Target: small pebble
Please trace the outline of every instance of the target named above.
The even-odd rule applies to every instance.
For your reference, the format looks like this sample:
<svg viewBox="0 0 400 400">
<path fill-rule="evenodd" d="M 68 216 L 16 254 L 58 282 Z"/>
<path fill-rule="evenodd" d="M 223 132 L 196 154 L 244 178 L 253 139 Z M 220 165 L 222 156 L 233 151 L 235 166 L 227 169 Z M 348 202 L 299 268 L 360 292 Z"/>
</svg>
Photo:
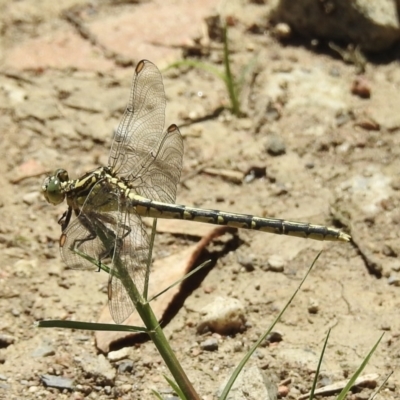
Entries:
<svg viewBox="0 0 400 400">
<path fill-rule="evenodd" d="M 315 167 L 315 163 L 313 162 L 308 162 L 305 164 L 305 168 L 308 169 L 314 169 Z"/>
<path fill-rule="evenodd" d="M 73 381 L 74 380 L 65 377 L 46 374 L 45 374 L 41 376 L 41 380 L 43 384 L 47 387 L 54 387 L 54 388 L 71 390 L 74 388 Z"/>
<path fill-rule="evenodd" d="M 108 359 L 113 362 L 128 358 L 130 354 L 130 348 L 128 347 L 126 347 L 119 350 L 109 352 L 107 356 Z"/>
<path fill-rule="evenodd" d="M 204 341 L 200 344 L 201 349 L 207 351 L 214 351 L 218 350 L 218 343 L 217 339 L 213 338 L 211 338 Z"/>
<path fill-rule="evenodd" d="M 39 357 L 44 357 L 51 356 L 55 355 L 55 348 L 50 345 L 45 344 L 35 349 L 32 353 L 32 357 L 38 358 Z"/>
<path fill-rule="evenodd" d="M 288 386 L 282 385 L 278 387 L 278 394 L 279 398 L 283 398 L 287 397 L 289 393 L 289 389 Z"/>
<path fill-rule="evenodd" d="M 273 255 L 269 257 L 267 262 L 268 264 L 268 270 L 275 272 L 283 272 L 284 270 L 284 268 L 285 262 L 283 258 L 277 255 Z"/>
<path fill-rule="evenodd" d="M 283 337 L 281 333 L 277 331 L 273 331 L 268 334 L 265 340 L 266 341 L 270 343 L 277 343 L 282 341 L 283 339 Z"/>
<path fill-rule="evenodd" d="M 349 122 L 351 122 L 354 118 L 354 113 L 351 111 L 349 111 L 345 110 L 347 111 L 341 111 L 335 116 L 336 120 L 335 120 L 337 128 L 338 127 L 342 126 Z"/>
<path fill-rule="evenodd" d="M 240 257 L 238 258 L 238 262 L 245 268 L 247 272 L 250 272 L 255 270 L 254 262 L 254 258 L 251 256 L 243 256 L 245 257 Z"/>
<path fill-rule="evenodd" d="M 11 311 L 11 314 L 15 317 L 19 317 L 21 313 L 21 311 L 15 308 L 14 307 Z"/>
<path fill-rule="evenodd" d="M 14 336 L 7 334 L 0 334 L 0 347 L 7 347 L 15 342 L 15 340 Z"/>
<path fill-rule="evenodd" d="M 397 263 L 390 268 L 395 272 L 400 272 L 400 263 Z"/>
<path fill-rule="evenodd" d="M 280 40 L 284 40 L 290 38 L 292 33 L 291 27 L 287 23 L 281 22 L 276 24 L 272 31 L 275 37 Z"/>
<path fill-rule="evenodd" d="M 233 348 L 233 351 L 236 352 L 241 352 L 243 349 L 243 343 L 240 341 L 235 341 Z"/>
<path fill-rule="evenodd" d="M 134 365 L 133 361 L 129 360 L 121 362 L 118 366 L 118 373 L 127 373 L 132 372 Z"/>
<path fill-rule="evenodd" d="M 120 390 L 124 393 L 128 393 L 132 391 L 132 385 L 130 384 L 124 384 L 120 386 Z"/>
<path fill-rule="evenodd" d="M 391 275 L 388 279 L 388 284 L 391 285 L 396 286 L 396 287 L 400 286 L 400 279 L 399 277 L 395 275 Z"/>
<path fill-rule="evenodd" d="M 278 156 L 286 153 L 286 146 L 284 141 L 280 136 L 276 135 L 271 135 L 268 139 L 265 148 L 268 154 L 272 155 L 273 156 Z"/>
<path fill-rule="evenodd" d="M 308 308 L 308 312 L 311 314 L 317 314 L 319 310 L 319 305 L 318 301 L 314 300 L 315 299 L 310 299 L 309 302 Z"/>
<path fill-rule="evenodd" d="M 216 332 L 222 334 L 231 334 L 235 332 L 243 331 L 245 328 L 246 319 L 245 314 L 245 309 L 242 303 L 238 299 L 234 298 L 217 297 L 210 303 L 205 306 L 202 310 L 202 316 L 200 321 L 197 326 L 197 333 L 203 333 L 210 331 Z"/>
<path fill-rule="evenodd" d="M 352 84 L 351 91 L 351 93 L 360 97 L 366 99 L 371 97 L 371 86 L 367 79 L 362 76 L 360 76 L 355 78 Z"/>
<path fill-rule="evenodd" d="M 392 248 L 393 247 L 387 244 L 384 244 L 382 248 L 382 252 L 385 256 L 390 257 L 397 257 L 397 254 L 396 251 Z"/>
</svg>

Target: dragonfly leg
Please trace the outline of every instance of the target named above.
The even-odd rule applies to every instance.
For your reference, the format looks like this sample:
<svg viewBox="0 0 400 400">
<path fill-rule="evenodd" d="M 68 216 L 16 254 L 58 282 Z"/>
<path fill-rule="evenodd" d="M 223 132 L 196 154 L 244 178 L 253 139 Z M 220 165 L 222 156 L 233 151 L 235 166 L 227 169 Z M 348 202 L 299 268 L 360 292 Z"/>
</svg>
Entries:
<svg viewBox="0 0 400 400">
<path fill-rule="evenodd" d="M 61 229 L 63 233 L 68 226 L 71 218 L 72 212 L 72 208 L 70 207 L 68 207 L 67 211 L 65 211 L 58 221 L 58 224 L 61 225 Z"/>
</svg>

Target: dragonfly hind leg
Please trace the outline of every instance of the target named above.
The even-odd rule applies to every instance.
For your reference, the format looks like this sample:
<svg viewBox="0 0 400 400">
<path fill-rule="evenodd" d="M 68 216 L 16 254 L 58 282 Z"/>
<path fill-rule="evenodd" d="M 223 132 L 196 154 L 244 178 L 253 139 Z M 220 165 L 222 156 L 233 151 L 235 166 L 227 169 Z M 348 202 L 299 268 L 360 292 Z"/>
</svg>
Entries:
<svg viewBox="0 0 400 400">
<path fill-rule="evenodd" d="M 114 251 L 114 244 L 116 240 L 116 235 L 114 231 L 106 226 L 98 217 L 94 218 L 85 214 L 80 214 L 78 218 L 80 225 L 85 228 L 86 235 L 82 237 L 74 239 L 68 248 L 72 253 L 80 252 L 86 254 L 88 254 L 97 260 L 98 271 L 100 271 L 100 265 L 103 260 L 108 257 L 112 258 Z M 93 246 L 98 248 L 95 253 L 88 251 L 89 249 L 84 246 L 92 241 L 98 241 L 97 245 Z M 64 231 L 60 239 L 60 246 L 63 247 L 67 239 L 67 232 Z M 101 245 L 97 246 L 99 242 Z"/>
<path fill-rule="evenodd" d="M 123 234 L 118 237 L 115 230 L 105 224 L 114 225 L 116 220 L 110 216 L 100 214 L 92 215 L 80 214 L 78 217 L 80 224 L 85 228 L 87 235 L 83 237 L 75 239 L 68 249 L 74 252 L 77 251 L 87 253 L 87 250 L 83 247 L 85 243 L 96 240 L 98 250 L 95 252 L 98 254 L 92 254 L 97 260 L 98 271 L 100 271 L 102 261 L 107 258 L 113 259 L 114 255 L 119 252 L 123 245 L 123 241 L 131 232 L 131 228 L 126 225 L 122 225 L 123 229 Z"/>
</svg>

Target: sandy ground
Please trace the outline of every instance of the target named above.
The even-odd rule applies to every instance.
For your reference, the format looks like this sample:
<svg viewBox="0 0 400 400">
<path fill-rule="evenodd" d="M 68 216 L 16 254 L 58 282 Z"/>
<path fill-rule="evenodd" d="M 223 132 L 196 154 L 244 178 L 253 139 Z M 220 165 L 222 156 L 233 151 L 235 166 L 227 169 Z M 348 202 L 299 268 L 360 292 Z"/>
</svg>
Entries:
<svg viewBox="0 0 400 400">
<path fill-rule="evenodd" d="M 381 335 L 386 334 L 364 373 L 378 374 L 377 385 L 393 370 L 393 375 L 376 399 L 395 399 L 400 397 L 399 353 L 399 299 L 400 243 L 398 234 L 400 193 L 400 116 L 400 71 L 396 61 L 368 65 L 362 79 L 356 75 L 357 68 L 328 53 L 308 50 L 305 43 L 281 44 L 272 37 L 265 18 L 267 6 L 248 3 L 245 9 L 232 9 L 230 34 L 234 73 L 251 64 L 242 93 L 243 117 L 238 119 L 225 110 L 215 116 L 217 109 L 230 103 L 221 80 L 199 69 L 162 72 L 167 99 L 166 122 L 179 124 L 184 140 L 183 184 L 178 187 L 177 203 L 181 204 L 337 226 L 352 234 L 352 243 L 322 242 L 241 230 L 236 238 L 229 234 L 212 241 L 202 258 L 212 257 L 214 266 L 186 297 L 165 330 L 191 381 L 204 399 L 212 399 L 252 343 L 268 327 L 294 291 L 317 254 L 324 251 L 304 287 L 275 330 L 282 334 L 282 341 L 263 345 L 249 361 L 293 399 L 309 391 L 328 328 L 332 330 L 320 376 L 320 386 L 338 382 L 352 374 Z M 54 168 L 65 168 L 73 178 L 106 163 L 112 136 L 125 107 L 136 61 L 147 58 L 162 68 L 181 57 L 191 38 L 202 35 L 204 17 L 212 13 L 212 2 L 192 3 L 180 0 L 167 7 L 157 0 L 148 2 L 102 2 L 94 3 L 41 1 L 40 8 L 35 1 L 2 2 L 1 24 L 0 117 L 1 144 L 0 149 L 0 260 L 0 398 L 9 399 L 113 399 L 152 399 L 151 389 L 169 392 L 163 376 L 167 371 L 151 342 L 132 343 L 122 360 L 110 360 L 100 355 L 91 332 L 33 328 L 34 321 L 45 319 L 66 319 L 95 322 L 107 301 L 107 276 L 102 273 L 72 271 L 63 266 L 58 247 L 60 229 L 57 223 L 66 206 L 48 206 L 40 192 L 43 180 Z M 235 335 L 197 334 L 196 329 L 203 308 L 219 296 L 241 300 L 247 321 L 246 330 Z M 186 249 L 200 240 L 201 233 L 189 233 L 176 222 L 176 234 L 157 234 L 154 255 L 157 260 Z M 239 176 L 254 168 L 266 168 L 266 175 L 246 183 L 234 182 L 222 173 L 205 174 L 204 166 L 229 171 Z M 71 390 L 45 387 L 42 375 L 57 375 L 72 380 Z M 213 41 L 206 60 L 221 69 L 221 44 Z M 369 99 L 351 92 L 357 78 L 368 88 Z M 208 338 L 217 339 L 218 350 L 206 351 L 201 345 Z M 366 399 L 374 390 L 366 387 L 353 399 Z M 70 16 L 79 16 L 80 29 Z M 70 9 L 76 3 L 83 8 Z"/>
</svg>

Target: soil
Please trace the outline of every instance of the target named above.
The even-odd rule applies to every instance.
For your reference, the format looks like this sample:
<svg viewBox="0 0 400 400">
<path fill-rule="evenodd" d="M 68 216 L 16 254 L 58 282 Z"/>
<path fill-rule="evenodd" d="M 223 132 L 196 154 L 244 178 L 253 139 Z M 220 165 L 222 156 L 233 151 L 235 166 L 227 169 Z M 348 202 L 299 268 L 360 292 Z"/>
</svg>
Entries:
<svg viewBox="0 0 400 400">
<path fill-rule="evenodd" d="M 310 390 L 327 331 L 331 331 L 319 381 L 320 386 L 339 382 L 353 373 L 383 333 L 383 339 L 362 374 L 378 374 L 377 385 L 394 372 L 376 399 L 400 399 L 399 237 L 400 205 L 400 69 L 396 60 L 367 64 L 365 72 L 358 76 L 359 66 L 347 64 L 323 46 L 311 48 L 306 41 L 279 43 L 265 19 L 269 6 L 249 2 L 230 11 L 229 41 L 234 75 L 249 65 L 241 93 L 242 117 L 238 118 L 229 113 L 229 99 L 222 81 L 204 70 L 187 68 L 162 71 L 167 99 L 166 122 L 180 125 L 185 147 L 183 171 L 176 202 L 180 204 L 335 226 L 353 235 L 352 243 L 325 242 L 240 230 L 236 238 L 229 233 L 211 242 L 205 251 L 214 261 L 208 274 L 188 292 L 165 329 L 179 360 L 202 399 L 212 399 L 249 347 L 267 329 L 298 286 L 319 251 L 323 252 L 300 292 L 275 328 L 282 340 L 269 342 L 258 349 L 249 362 L 270 378 L 288 398 L 296 398 Z M 133 362 L 131 372 L 122 372 L 119 361 L 100 358 L 93 334 L 87 331 L 35 328 L 37 320 L 63 319 L 95 322 L 107 301 L 107 275 L 102 273 L 67 270 L 59 254 L 60 227 L 56 222 L 65 210 L 65 204 L 54 207 L 46 203 L 40 191 L 45 177 L 57 168 L 66 168 L 73 179 L 107 162 L 112 136 L 125 107 L 136 61 L 149 58 L 161 69 L 188 51 L 189 39 L 202 30 L 204 16 L 212 14 L 211 1 L 189 9 L 183 0 L 165 10 L 160 2 L 101 2 L 95 3 L 43 1 L 40 9 L 34 1 L 1 2 L 0 130 L 1 134 L 0 193 L 0 399 L 113 399 L 153 399 L 152 389 L 168 394 L 165 365 L 150 341 L 131 342 L 127 359 Z M 245 311 L 246 330 L 230 335 L 196 333 L 202 309 L 219 297 L 240 299 Z M 181 233 L 158 233 L 153 256 L 157 260 L 190 247 L 201 238 L 181 227 Z M 203 60 L 222 70 L 222 43 L 211 41 Z M 47 374 L 70 378 L 74 383 L 70 390 L 46 387 L 42 377 Z M 124 44 L 124 28 L 135 29 L 144 48 Z M 110 372 L 88 371 L 89 360 L 103 360 Z M 206 350 L 200 345 L 209 338 L 217 339 L 218 350 Z M 368 398 L 374 390 L 369 386 L 352 395 L 354 399 Z M 178 33 L 189 37 L 170 37 L 162 26 L 164 22 Z M 127 25 L 128 17 L 137 14 L 141 19 L 135 26 Z M 77 26 L 68 15 L 76 16 L 82 24 Z M 251 170 L 258 172 L 253 179 L 247 179 Z M 207 173 L 205 168 L 216 168 L 216 173 Z M 182 26 L 172 26 L 175 17 Z M 323 398 L 334 399 L 334 392 Z"/>
</svg>

